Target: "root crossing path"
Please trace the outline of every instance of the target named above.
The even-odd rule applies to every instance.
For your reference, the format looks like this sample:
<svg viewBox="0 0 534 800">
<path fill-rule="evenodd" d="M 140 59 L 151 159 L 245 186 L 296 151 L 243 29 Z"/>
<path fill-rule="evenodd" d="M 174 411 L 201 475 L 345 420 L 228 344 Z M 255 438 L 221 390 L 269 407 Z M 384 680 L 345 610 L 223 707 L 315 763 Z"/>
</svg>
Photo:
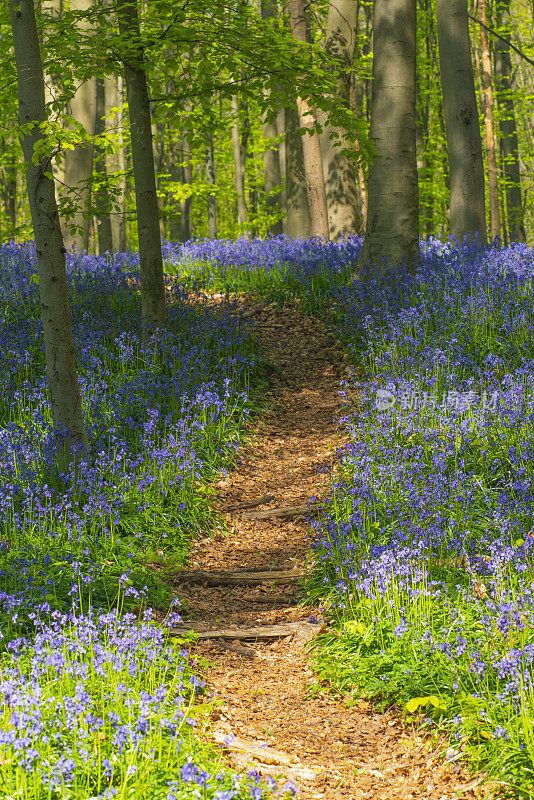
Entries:
<svg viewBox="0 0 534 800">
<path fill-rule="evenodd" d="M 196 542 L 192 552 L 188 576 L 175 575 L 176 592 L 187 608 L 187 622 L 194 620 L 199 631 L 221 633 L 225 638 L 200 640 L 195 650 L 209 662 L 205 676 L 215 700 L 222 701 L 209 726 L 210 736 L 220 743 L 231 764 L 273 776 L 279 784 L 291 779 L 300 790 L 300 799 L 342 800 L 366 798 L 471 798 L 485 796 L 481 782 L 446 761 L 445 746 L 435 751 L 428 742 L 391 713 L 380 714 L 365 702 L 350 706 L 345 698 L 310 690 L 317 681 L 307 662 L 305 642 L 321 627 L 307 621 L 314 611 L 299 604 L 298 585 L 293 577 L 305 572 L 311 529 L 308 521 L 297 512 L 313 496 L 320 499 L 328 494 L 331 479 L 328 474 L 337 447 L 343 444 L 343 432 L 335 422 L 343 410 L 338 392 L 344 359 L 332 333 L 320 322 L 300 315 L 294 307 L 276 309 L 255 303 L 244 308 L 265 356 L 275 365 L 266 394 L 270 405 L 250 444 L 240 449 L 234 470 L 217 484 L 216 507 L 226 510 L 229 534 Z M 280 626 L 276 635 L 259 639 L 230 638 L 236 629 L 259 628 L 273 632 L 273 626 Z M 273 582 L 269 570 L 286 573 Z M 283 508 L 271 517 L 257 512 Z"/>
</svg>

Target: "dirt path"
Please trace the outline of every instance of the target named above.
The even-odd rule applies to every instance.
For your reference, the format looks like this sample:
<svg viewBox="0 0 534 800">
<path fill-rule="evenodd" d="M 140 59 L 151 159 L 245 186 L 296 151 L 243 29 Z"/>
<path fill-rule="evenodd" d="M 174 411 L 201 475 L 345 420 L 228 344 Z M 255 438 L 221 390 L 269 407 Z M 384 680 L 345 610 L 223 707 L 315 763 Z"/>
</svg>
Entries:
<svg viewBox="0 0 534 800">
<path fill-rule="evenodd" d="M 254 660 L 203 642 L 197 649 L 212 662 L 206 675 L 216 700 L 223 701 L 222 710 L 212 724 L 212 735 L 227 742 L 228 758 L 240 767 L 245 765 L 276 777 L 280 772 L 299 786 L 301 799 L 347 800 L 351 798 L 470 798 L 482 796 L 479 783 L 438 756 L 425 741 L 393 715 L 378 713 L 365 703 L 353 708 L 325 693 L 310 694 L 315 678 L 307 665 L 303 641 L 298 636 L 252 645 L 258 653 Z M 217 506 L 222 509 L 273 494 L 274 499 L 259 509 L 304 504 L 312 496 L 325 497 L 331 480 L 326 472 L 317 472 L 317 465 L 330 466 L 335 448 L 343 443 L 343 434 L 334 421 L 341 410 L 338 389 L 343 366 L 341 352 L 323 325 L 296 314 L 292 308 L 274 309 L 253 305 L 246 309 L 265 354 L 281 371 L 273 376 L 267 395 L 271 406 L 252 445 L 242 449 L 234 471 L 218 484 Z M 310 528 L 304 517 L 255 519 L 238 510 L 227 513 L 231 536 L 199 541 L 192 551 L 190 569 L 214 571 L 266 568 L 303 571 L 309 543 Z M 312 610 L 298 606 L 294 584 L 226 587 L 196 586 L 177 580 L 177 593 L 189 610 L 188 618 L 221 627 L 266 625 L 308 619 Z"/>
</svg>

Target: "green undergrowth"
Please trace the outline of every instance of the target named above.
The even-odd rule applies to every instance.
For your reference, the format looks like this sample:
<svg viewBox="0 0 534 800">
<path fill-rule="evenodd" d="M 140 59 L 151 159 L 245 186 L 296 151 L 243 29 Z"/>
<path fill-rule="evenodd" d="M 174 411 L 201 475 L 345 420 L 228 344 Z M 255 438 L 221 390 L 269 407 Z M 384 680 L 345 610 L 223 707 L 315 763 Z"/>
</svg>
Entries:
<svg viewBox="0 0 534 800">
<path fill-rule="evenodd" d="M 213 511 L 214 484 L 233 467 L 239 447 L 251 436 L 264 404 L 262 393 L 268 381 L 269 365 L 263 363 L 253 338 L 230 308 L 211 309 L 191 301 L 181 287 L 173 287 L 167 326 L 160 338 L 149 339 L 142 330 L 138 297 L 132 287 L 137 267 L 134 256 L 120 253 L 116 264 L 86 255 L 69 261 L 73 326 L 83 407 L 90 445 L 73 472 L 62 472 L 57 463 L 44 373 L 34 251 L 31 245 L 0 247 L 0 303 L 4 311 L 0 332 L 11 345 L 0 352 L 0 439 L 2 447 L 0 470 L 0 796 L 6 800 L 237 800 L 295 796 L 293 784 L 271 786 L 255 771 L 239 774 L 227 767 L 221 751 L 204 733 L 215 706 L 199 676 L 206 665 L 189 657 L 187 640 L 168 633 L 186 611 L 164 572 L 185 566 L 192 542 L 216 528 L 224 533 L 226 521 Z"/>
<path fill-rule="evenodd" d="M 534 358 L 532 268 L 532 252 L 520 245 L 508 249 L 447 246 L 433 240 L 422 247 L 421 266 L 415 278 L 349 283 L 349 265 L 305 273 L 291 266 L 242 271 L 239 267 L 192 270 L 188 279 L 227 293 L 245 291 L 277 303 L 292 302 L 307 313 L 326 318 L 338 331 L 350 363 L 361 366 L 342 387 L 349 408 L 344 423 L 350 441 L 332 478 L 332 494 L 313 532 L 314 575 L 307 587 L 309 600 L 321 606 L 331 628 L 313 643 L 310 655 L 319 685 L 351 697 L 367 698 L 381 708 L 392 707 L 428 732 L 445 732 L 448 737 L 447 761 L 484 773 L 495 792 L 505 797 L 534 797 L 534 524 L 532 489 L 534 484 L 532 363 Z M 376 404 L 381 396 L 391 404 L 385 410 Z"/>
<path fill-rule="evenodd" d="M 336 311 L 329 300 L 333 286 L 344 286 L 350 278 L 352 266 L 348 262 L 334 277 L 328 268 L 315 268 L 313 272 L 296 270 L 290 263 L 276 263 L 267 270 L 250 264 L 245 270 L 242 265 L 203 261 L 189 261 L 180 265 L 168 264 L 165 269 L 168 275 L 177 277 L 193 290 L 222 294 L 229 300 L 237 294 L 245 294 L 252 299 L 261 298 L 265 303 L 281 305 L 289 301 L 303 313 L 324 315 L 335 319 Z"/>
</svg>

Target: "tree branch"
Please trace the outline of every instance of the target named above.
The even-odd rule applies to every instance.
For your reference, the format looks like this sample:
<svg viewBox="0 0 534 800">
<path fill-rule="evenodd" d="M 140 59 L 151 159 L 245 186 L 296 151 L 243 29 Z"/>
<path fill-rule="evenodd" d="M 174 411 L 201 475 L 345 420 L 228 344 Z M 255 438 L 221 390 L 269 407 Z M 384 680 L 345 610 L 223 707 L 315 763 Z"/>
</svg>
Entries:
<svg viewBox="0 0 534 800">
<path fill-rule="evenodd" d="M 493 29 L 487 25 L 481 22 L 480 20 L 468 13 L 469 18 L 473 21 L 479 25 L 491 34 L 505 43 L 512 49 L 522 58 L 534 67 L 534 60 L 525 55 L 525 54 L 508 39 L 505 38 L 499 34 Z"/>
</svg>

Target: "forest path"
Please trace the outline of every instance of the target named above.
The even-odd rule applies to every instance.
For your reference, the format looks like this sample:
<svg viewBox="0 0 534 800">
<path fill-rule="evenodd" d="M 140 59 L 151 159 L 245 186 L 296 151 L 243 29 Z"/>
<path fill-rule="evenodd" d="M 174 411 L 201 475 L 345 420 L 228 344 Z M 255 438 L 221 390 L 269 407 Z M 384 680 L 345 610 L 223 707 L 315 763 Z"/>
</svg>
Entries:
<svg viewBox="0 0 534 800">
<path fill-rule="evenodd" d="M 211 735 L 227 744 L 226 753 L 233 764 L 273 776 L 283 785 L 287 777 L 299 787 L 301 800 L 341 800 L 419 798 L 481 798 L 481 784 L 439 757 L 430 744 L 391 713 L 380 714 L 364 701 L 352 707 L 325 692 L 311 693 L 315 678 L 307 663 L 304 637 L 299 634 L 270 642 L 255 642 L 256 657 L 251 659 L 204 640 L 192 650 L 210 661 L 205 676 L 214 699 L 223 702 L 210 724 Z M 311 496 L 326 497 L 331 480 L 327 473 L 336 447 L 342 445 L 345 436 L 335 421 L 343 409 L 338 393 L 344 362 L 334 336 L 322 322 L 298 314 L 295 308 L 276 309 L 257 302 L 242 306 L 255 331 L 264 355 L 277 367 L 265 395 L 271 406 L 258 425 L 252 443 L 240 449 L 234 470 L 217 484 L 216 506 L 222 510 L 270 495 L 275 497 L 258 509 L 305 504 Z M 230 536 L 218 536 L 193 544 L 189 570 L 224 571 L 277 569 L 303 573 L 310 542 L 310 525 L 303 516 L 257 519 L 242 509 L 227 512 Z M 208 623 L 212 628 L 248 627 L 285 623 L 320 616 L 318 611 L 299 605 L 295 581 L 274 587 L 268 581 L 259 586 L 201 586 L 182 581 L 176 576 L 177 593 L 188 610 L 187 619 Z"/>
</svg>

